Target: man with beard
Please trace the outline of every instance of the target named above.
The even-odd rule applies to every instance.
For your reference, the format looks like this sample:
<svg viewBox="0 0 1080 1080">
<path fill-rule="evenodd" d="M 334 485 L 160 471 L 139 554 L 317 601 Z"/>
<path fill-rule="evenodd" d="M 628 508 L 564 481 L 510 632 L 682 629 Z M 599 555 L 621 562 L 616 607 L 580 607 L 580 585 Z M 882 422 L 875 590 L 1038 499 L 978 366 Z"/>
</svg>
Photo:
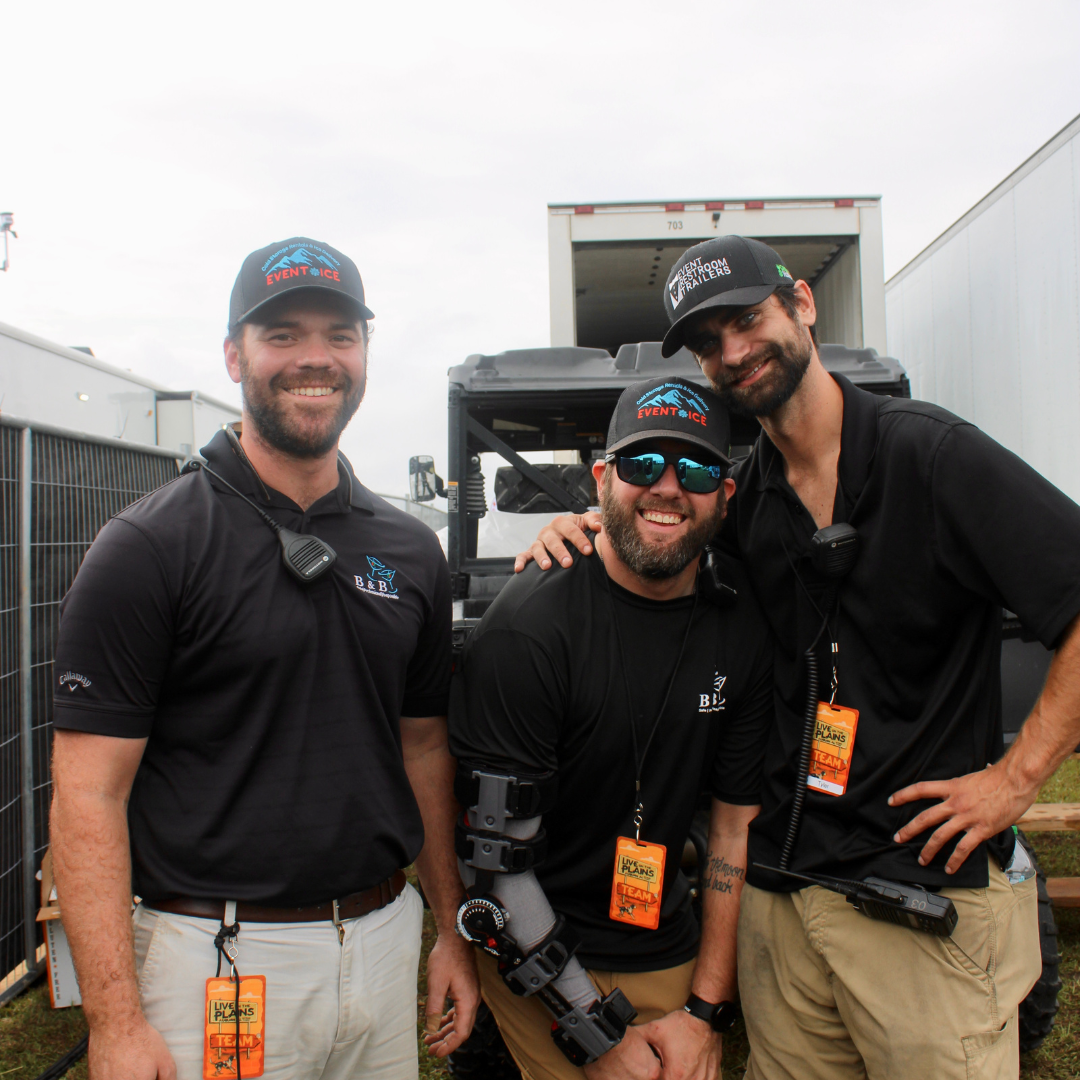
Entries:
<svg viewBox="0 0 1080 1080">
<path fill-rule="evenodd" d="M 545 576 L 535 568 L 508 583 L 485 615 L 465 650 L 463 700 L 450 711 L 451 748 L 459 761 L 459 801 L 467 808 L 458 849 L 470 895 L 458 923 L 485 950 L 479 956 L 482 991 L 521 1070 L 529 1080 L 600 1078 L 714 1077 L 720 1065 L 721 1035 L 735 1017 L 735 928 L 744 873 L 747 826 L 758 810 L 764 740 L 772 720 L 770 640 L 738 565 L 722 559 L 699 573 L 702 552 L 722 521 L 733 485 L 726 479 L 729 420 L 717 397 L 681 379 L 653 379 L 625 390 L 610 423 L 605 460 L 594 465 L 603 524 L 594 557 L 577 557 L 569 568 Z M 703 921 L 700 936 L 680 858 L 703 791 L 711 794 L 708 861 L 701 869 Z M 508 803 L 506 792 L 489 799 L 488 783 L 540 793 L 538 799 L 508 798 L 522 809 L 500 829 L 486 807 Z M 550 985 L 563 1004 L 552 1008 L 531 978 L 536 966 L 559 973 Z M 484 917 L 501 908 L 510 940 L 484 936 Z M 493 870 L 482 854 L 502 845 L 523 852 L 530 851 Z M 632 1009 L 639 1027 L 624 1027 Z"/>
<path fill-rule="evenodd" d="M 449 680 L 451 608 L 447 565 L 431 530 L 367 491 L 336 447 L 365 390 L 370 312 L 356 264 L 331 246 L 295 237 L 247 256 L 233 290 L 224 362 L 243 393 L 243 423 L 219 432 L 182 476 L 113 517 L 92 545 L 63 604 L 56 670 L 78 672 L 78 692 L 57 688 L 51 829 L 56 882 L 90 1027 L 90 1075 L 96 1080 L 193 1080 L 204 1077 L 415 1079 L 418 1071 L 415 1027 L 422 902 L 401 869 L 414 861 L 440 931 L 428 963 L 428 1023 L 436 1053 L 447 1054 L 468 1035 L 478 999 L 473 955 L 452 929 L 463 890 L 451 846 L 455 808 L 445 722 Z M 439 1020 L 447 996 L 457 1005 L 453 1016 Z"/>
<path fill-rule="evenodd" d="M 667 357 L 685 344 L 729 407 L 759 418 L 763 431 L 751 454 L 734 472 L 737 491 L 721 542 L 740 554 L 775 635 L 776 729 L 766 761 L 762 813 L 751 826 L 748 873 L 739 929 L 739 982 L 752 1050 L 746 1076 L 752 1080 L 860 1077 L 1017 1077 L 1019 1005 L 1041 972 L 1034 878 L 1011 827 L 1080 738 L 1080 508 L 1016 457 L 963 420 L 924 402 L 873 397 L 824 369 L 816 352 L 814 295 L 804 281 L 792 282 L 776 252 L 756 241 L 727 236 L 689 249 L 672 270 L 665 298 L 671 325 L 662 349 Z M 942 937 L 863 917 L 837 892 L 775 870 L 785 862 L 794 873 L 863 881 L 872 877 L 936 892 L 951 902 L 959 921 Z M 1056 654 L 1036 705 L 1007 754 L 1003 753 L 999 672 L 1003 605 Z M 813 552 L 825 527 L 851 525 L 860 548 L 853 568 L 836 591 Z M 812 740 L 809 772 L 798 765 L 808 714 Z M 814 696 L 807 652 L 824 674 Z M 801 816 L 792 811 L 800 787 L 805 798 Z"/>
</svg>

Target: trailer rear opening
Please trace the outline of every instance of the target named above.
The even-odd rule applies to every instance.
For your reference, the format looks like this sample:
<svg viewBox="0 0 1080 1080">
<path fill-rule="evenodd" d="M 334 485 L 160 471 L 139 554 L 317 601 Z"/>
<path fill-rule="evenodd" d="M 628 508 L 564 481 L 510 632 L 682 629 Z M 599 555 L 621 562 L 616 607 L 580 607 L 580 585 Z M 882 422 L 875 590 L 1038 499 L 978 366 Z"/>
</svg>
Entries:
<svg viewBox="0 0 1080 1080">
<path fill-rule="evenodd" d="M 661 295 L 671 266 L 688 247 L 711 237 L 735 233 L 760 239 L 776 249 L 795 278 L 809 282 L 818 305 L 818 340 L 855 348 L 872 347 L 885 354 L 884 282 L 879 196 L 829 198 L 708 200 L 648 203 L 548 204 L 551 345 L 602 348 L 614 355 L 624 343 L 660 340 L 668 326 Z"/>
</svg>

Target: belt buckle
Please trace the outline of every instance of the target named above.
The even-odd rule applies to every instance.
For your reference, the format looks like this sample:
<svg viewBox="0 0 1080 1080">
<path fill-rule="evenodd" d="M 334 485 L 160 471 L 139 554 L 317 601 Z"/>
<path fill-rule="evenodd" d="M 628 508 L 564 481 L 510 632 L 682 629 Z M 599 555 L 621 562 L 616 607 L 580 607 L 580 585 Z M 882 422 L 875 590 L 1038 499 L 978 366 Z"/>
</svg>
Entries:
<svg viewBox="0 0 1080 1080">
<path fill-rule="evenodd" d="M 344 927 L 340 919 L 339 904 L 337 899 L 332 899 L 332 920 L 337 930 L 339 940 L 339 944 L 343 944 L 344 938 Z"/>
</svg>

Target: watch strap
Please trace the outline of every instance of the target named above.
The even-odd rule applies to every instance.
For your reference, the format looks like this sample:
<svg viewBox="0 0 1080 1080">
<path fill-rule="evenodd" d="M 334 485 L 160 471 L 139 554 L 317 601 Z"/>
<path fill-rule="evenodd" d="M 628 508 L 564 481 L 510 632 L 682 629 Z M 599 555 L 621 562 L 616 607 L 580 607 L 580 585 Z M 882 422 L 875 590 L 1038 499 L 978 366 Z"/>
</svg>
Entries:
<svg viewBox="0 0 1080 1080">
<path fill-rule="evenodd" d="M 691 993 L 684 1007 L 684 1011 L 708 1023 L 714 1031 L 721 1034 L 727 1032 L 733 1025 L 738 1015 L 738 1007 L 734 1002 L 724 1001 L 715 1004 L 706 1001 L 695 994 Z"/>
</svg>

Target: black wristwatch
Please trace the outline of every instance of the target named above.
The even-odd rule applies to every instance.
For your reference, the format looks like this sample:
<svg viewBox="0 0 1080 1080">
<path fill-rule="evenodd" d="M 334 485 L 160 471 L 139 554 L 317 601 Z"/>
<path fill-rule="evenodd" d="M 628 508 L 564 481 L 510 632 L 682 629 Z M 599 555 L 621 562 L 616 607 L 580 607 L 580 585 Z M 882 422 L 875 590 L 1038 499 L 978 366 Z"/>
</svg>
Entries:
<svg viewBox="0 0 1080 1080">
<path fill-rule="evenodd" d="M 704 1021 L 716 1032 L 722 1034 L 730 1030 L 739 1014 L 739 1008 L 737 1004 L 731 1001 L 723 1001 L 717 1004 L 709 1003 L 691 992 L 683 1010 L 695 1017 Z"/>
</svg>

